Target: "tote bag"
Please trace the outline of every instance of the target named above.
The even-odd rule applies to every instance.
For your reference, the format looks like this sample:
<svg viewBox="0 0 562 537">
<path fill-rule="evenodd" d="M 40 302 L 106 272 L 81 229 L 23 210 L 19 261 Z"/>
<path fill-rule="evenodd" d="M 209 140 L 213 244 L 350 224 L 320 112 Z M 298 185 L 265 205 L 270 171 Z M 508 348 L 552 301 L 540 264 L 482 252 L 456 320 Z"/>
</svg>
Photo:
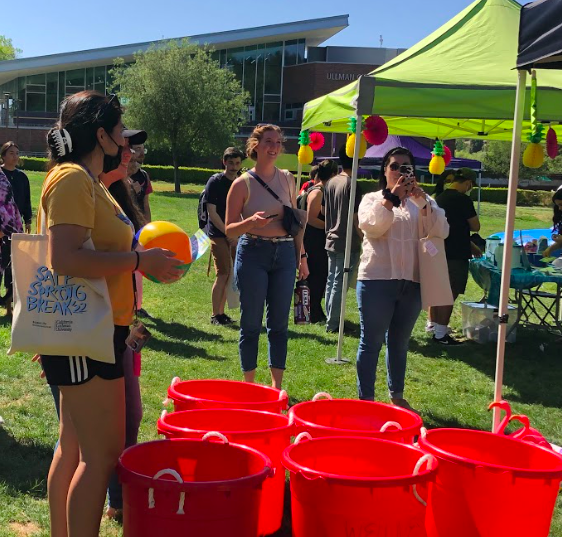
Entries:
<svg viewBox="0 0 562 537">
<path fill-rule="evenodd" d="M 427 216 L 422 216 L 421 211 L 418 214 L 418 233 L 419 231 L 418 249 L 420 280 L 420 284 L 422 307 L 425 311 L 428 307 L 437 306 L 453 305 L 454 302 L 449 279 L 447 259 L 446 260 L 444 239 L 436 237 L 432 237 L 428 235 L 432 210 L 430 201 L 428 199 L 427 208 Z"/>
<path fill-rule="evenodd" d="M 54 272 L 49 265 L 49 253 L 45 214 L 42 210 L 41 234 L 33 235 L 20 233 L 12 235 L 12 253 L 14 304 L 11 347 L 7 353 L 24 352 L 46 355 L 84 356 L 107 363 L 114 363 L 113 333 L 114 329 L 112 310 L 106 280 L 102 278 L 82 278 L 60 275 Z M 92 241 L 89 237 L 82 247 L 86 249 L 95 249 Z"/>
</svg>

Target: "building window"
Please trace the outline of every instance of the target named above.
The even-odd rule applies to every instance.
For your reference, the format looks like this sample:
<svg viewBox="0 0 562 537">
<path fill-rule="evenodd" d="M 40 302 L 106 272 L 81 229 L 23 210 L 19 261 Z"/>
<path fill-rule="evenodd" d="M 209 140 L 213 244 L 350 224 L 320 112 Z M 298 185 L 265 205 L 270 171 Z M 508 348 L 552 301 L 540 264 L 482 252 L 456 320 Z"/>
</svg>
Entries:
<svg viewBox="0 0 562 537">
<path fill-rule="evenodd" d="M 95 67 L 94 72 L 94 89 L 102 94 L 106 94 L 106 69 L 104 65 L 100 67 Z"/>
<path fill-rule="evenodd" d="M 86 90 L 90 90 L 94 89 L 94 68 L 86 68 Z"/>
<path fill-rule="evenodd" d="M 26 83 L 26 97 L 25 110 L 32 112 L 44 112 L 46 108 L 46 77 L 45 74 L 28 76 L 25 79 Z"/>
<path fill-rule="evenodd" d="M 280 42 L 267 45 L 264 51 L 264 94 L 281 94 L 282 63 L 283 55 L 283 44 Z"/>
<path fill-rule="evenodd" d="M 287 103 L 289 104 L 285 104 L 284 119 L 286 121 L 296 121 L 302 118 L 303 104 L 301 103 L 291 103 L 293 104 Z"/>
<path fill-rule="evenodd" d="M 77 93 L 85 89 L 85 69 L 76 69 L 74 70 L 66 71 L 66 95 Z"/>
<path fill-rule="evenodd" d="M 285 66 L 291 66 L 297 64 L 298 49 L 298 40 L 291 40 L 285 42 L 284 60 Z"/>
<path fill-rule="evenodd" d="M 39 94 L 41 93 L 31 93 L 27 92 L 27 99 L 26 110 L 30 112 L 45 112 L 45 97 L 46 97 L 45 93 Z"/>
<path fill-rule="evenodd" d="M 280 103 L 275 103 L 265 102 L 263 109 L 263 121 L 270 122 L 279 122 L 280 107 Z"/>
<path fill-rule="evenodd" d="M 59 91 L 58 89 L 59 75 L 58 71 L 53 73 L 47 73 L 47 85 L 46 108 L 46 112 L 58 112 L 59 106 L 59 97 L 58 99 Z"/>
</svg>

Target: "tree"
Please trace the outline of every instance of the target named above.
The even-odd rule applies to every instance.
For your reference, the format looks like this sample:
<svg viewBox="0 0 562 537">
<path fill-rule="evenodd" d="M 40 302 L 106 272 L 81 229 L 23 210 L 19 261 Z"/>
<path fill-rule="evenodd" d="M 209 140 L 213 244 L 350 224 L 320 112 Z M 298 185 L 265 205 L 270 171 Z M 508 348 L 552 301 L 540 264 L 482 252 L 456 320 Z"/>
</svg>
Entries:
<svg viewBox="0 0 562 537">
<path fill-rule="evenodd" d="M 178 158 L 181 152 L 196 157 L 207 157 L 211 155 L 221 155 L 226 146 L 233 145 L 234 137 L 243 120 L 247 99 L 241 84 L 229 70 L 220 68 L 219 63 L 211 58 L 212 50 L 207 47 L 200 47 L 182 39 L 181 43 L 173 40 L 163 47 L 152 46 L 147 52 L 135 54 L 135 64 L 126 67 L 120 59 L 112 72 L 121 97 L 125 98 L 125 120 L 128 128 L 142 128 L 149 133 L 150 144 L 157 148 L 166 148 L 170 150 L 174 171 L 175 192 L 181 192 L 178 171 Z"/>
<path fill-rule="evenodd" d="M 490 141 L 485 143 L 484 152 L 483 165 L 485 170 L 490 173 L 497 176 L 507 178 L 509 175 L 511 151 L 511 142 L 494 141 Z M 523 166 L 522 161 L 522 156 L 527 144 L 523 143 L 521 146 L 521 152 L 519 174 L 520 179 L 531 179 L 550 174 L 558 174 L 562 173 L 562 155 L 550 160 L 546 155 L 546 151 L 543 165 L 539 168 L 533 169 Z"/>
<path fill-rule="evenodd" d="M 0 61 L 15 59 L 21 53 L 21 49 L 15 48 L 12 43 L 12 40 L 4 36 L 0 35 Z"/>
</svg>

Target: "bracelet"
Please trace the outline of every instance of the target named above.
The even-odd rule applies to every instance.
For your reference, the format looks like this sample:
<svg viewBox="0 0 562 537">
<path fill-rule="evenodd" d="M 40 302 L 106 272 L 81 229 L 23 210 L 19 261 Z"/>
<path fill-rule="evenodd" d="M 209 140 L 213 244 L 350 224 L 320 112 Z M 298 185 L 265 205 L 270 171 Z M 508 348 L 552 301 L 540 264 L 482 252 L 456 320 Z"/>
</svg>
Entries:
<svg viewBox="0 0 562 537">
<path fill-rule="evenodd" d="M 138 251 L 134 251 L 134 252 L 136 255 L 136 264 L 134 270 L 133 268 L 133 272 L 135 272 L 138 270 L 140 263 L 140 255 Z"/>
<path fill-rule="evenodd" d="M 302 253 L 300 256 L 301 259 L 308 258 L 308 253 L 304 252 L 306 253 Z"/>
<path fill-rule="evenodd" d="M 383 189 L 383 196 L 384 198 L 392 203 L 394 207 L 399 207 L 401 203 L 400 197 L 396 195 L 391 192 L 390 189 L 386 188 L 387 189 Z"/>
</svg>

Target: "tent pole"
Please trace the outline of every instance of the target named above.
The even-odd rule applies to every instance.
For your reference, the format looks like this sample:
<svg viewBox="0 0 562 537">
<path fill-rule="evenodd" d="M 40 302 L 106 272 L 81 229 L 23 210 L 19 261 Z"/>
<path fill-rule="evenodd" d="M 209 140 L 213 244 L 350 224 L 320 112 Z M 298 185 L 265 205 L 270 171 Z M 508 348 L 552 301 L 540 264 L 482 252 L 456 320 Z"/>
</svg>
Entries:
<svg viewBox="0 0 562 537">
<path fill-rule="evenodd" d="M 298 160 L 297 177 L 297 186 L 296 191 L 298 196 L 301 186 L 301 182 L 303 166 L 301 162 L 299 161 Z"/>
<path fill-rule="evenodd" d="M 482 174 L 481 169 L 478 173 L 478 195 L 477 214 L 478 218 L 480 218 L 481 204 L 481 186 Z"/>
<path fill-rule="evenodd" d="M 527 72 L 519 69 L 515 107 L 509 179 L 508 187 L 507 210 L 504 241 L 504 251 L 502 263 L 500 300 L 499 309 L 499 317 L 500 321 L 498 333 L 497 355 L 495 380 L 494 401 L 501 401 L 502 393 L 506 337 L 508 326 L 508 306 L 510 287 L 512 248 L 517 192 L 521 143 L 521 137 L 526 91 L 526 82 Z M 493 432 L 497 432 L 500 421 L 500 409 L 493 408 Z"/>
<path fill-rule="evenodd" d="M 357 122 L 356 125 L 356 134 L 353 159 L 351 183 L 348 213 L 346 233 L 342 295 L 339 329 L 337 354 L 336 358 L 330 358 L 325 361 L 330 364 L 340 364 L 349 363 L 349 360 L 342 358 L 342 349 L 343 343 L 347 293 L 350 274 L 350 265 L 352 237 L 354 231 L 354 214 L 357 186 L 357 182 L 362 123 L 362 114 L 356 113 Z"/>
</svg>

